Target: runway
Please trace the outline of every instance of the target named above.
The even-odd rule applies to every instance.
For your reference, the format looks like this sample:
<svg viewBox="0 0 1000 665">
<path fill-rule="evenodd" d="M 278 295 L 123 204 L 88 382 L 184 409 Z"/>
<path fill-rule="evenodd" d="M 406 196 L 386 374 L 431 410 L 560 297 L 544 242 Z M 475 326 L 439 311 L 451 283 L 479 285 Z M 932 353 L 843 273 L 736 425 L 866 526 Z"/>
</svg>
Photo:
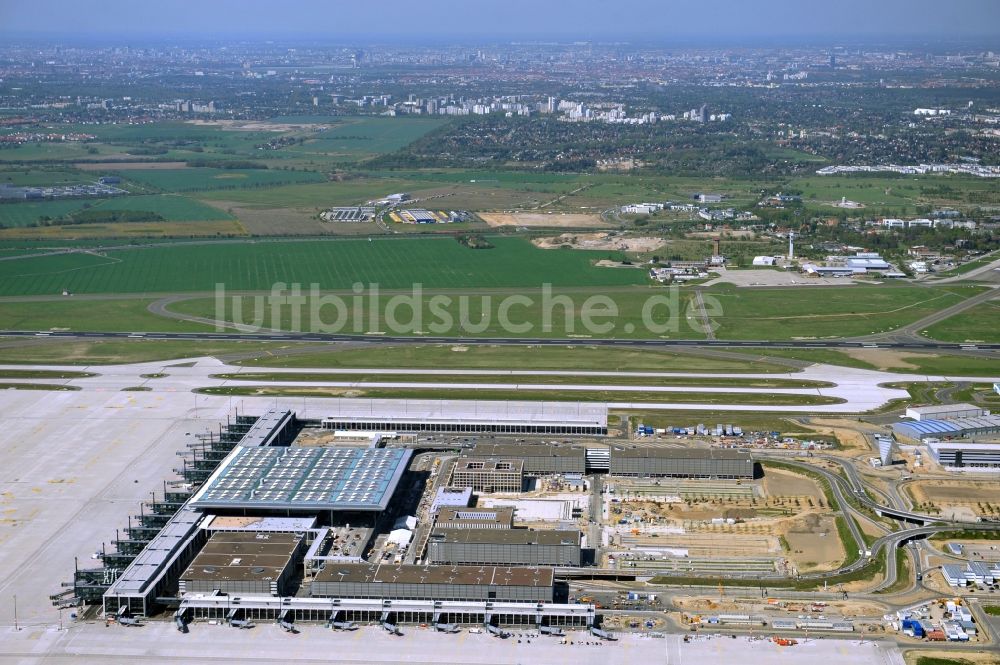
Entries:
<svg viewBox="0 0 1000 665">
<path fill-rule="evenodd" d="M 604 346 L 650 348 L 691 347 L 720 347 L 820 349 L 853 348 L 931 350 L 1000 350 L 1000 343 L 958 343 L 910 341 L 794 340 L 786 341 L 764 340 L 608 339 L 577 338 L 444 337 L 420 336 L 353 335 L 306 333 L 250 333 L 228 332 L 206 333 L 149 333 L 62 331 L 9 331 L 0 331 L 0 337 L 19 338 L 117 339 L 183 340 L 200 341 L 272 341 L 295 342 L 356 342 L 395 344 L 426 344 L 499 345 Z"/>
<path fill-rule="evenodd" d="M 822 364 L 811 365 L 798 372 L 781 374 L 686 372 L 627 372 L 552 370 L 428 369 L 346 369 L 270 368 L 230 365 L 213 357 L 114 365 L 0 365 L 0 370 L 88 371 L 95 375 L 82 378 L 56 379 L 49 378 L 17 379 L 18 383 L 56 384 L 86 391 L 112 392 L 138 388 L 149 393 L 189 393 L 207 388 L 250 388 L 257 387 L 341 389 L 346 392 L 382 389 L 463 391 L 470 399 L 490 400 L 489 391 L 544 393 L 587 392 L 628 393 L 626 400 L 601 402 L 580 399 L 589 404 L 600 404 L 609 410 L 709 410 L 852 414 L 877 409 L 892 400 L 908 398 L 908 391 L 884 385 L 891 383 L 953 382 L 1000 383 L 1000 375 L 993 378 L 894 373 Z M 810 405 L 786 405 L 671 402 L 670 394 L 697 394 L 818 396 L 842 400 L 834 404 Z M 789 379 L 819 382 L 830 385 L 782 388 L 744 386 L 699 386 L 696 378 L 747 380 Z M 321 380 L 324 373 L 335 375 L 409 375 L 425 377 L 440 376 L 441 381 L 391 380 Z M 572 381 L 598 377 L 635 380 L 603 384 Z M 305 401 L 301 396 L 257 398 L 302 405 Z M 566 377 L 566 382 L 547 383 L 530 380 L 544 376 Z M 525 376 L 525 382 L 506 383 L 495 380 L 499 376 Z M 317 380 L 301 381 L 294 379 L 295 373 L 318 373 Z M 308 398 L 313 405 L 333 402 L 336 396 Z M 482 381 L 447 381 L 448 376 L 483 377 Z M 252 377 L 241 379 L 239 374 L 274 374 L 270 381 Z M 649 400 L 634 401 L 635 393 L 649 394 Z M 291 380 L 279 380 L 281 374 L 288 374 Z"/>
</svg>

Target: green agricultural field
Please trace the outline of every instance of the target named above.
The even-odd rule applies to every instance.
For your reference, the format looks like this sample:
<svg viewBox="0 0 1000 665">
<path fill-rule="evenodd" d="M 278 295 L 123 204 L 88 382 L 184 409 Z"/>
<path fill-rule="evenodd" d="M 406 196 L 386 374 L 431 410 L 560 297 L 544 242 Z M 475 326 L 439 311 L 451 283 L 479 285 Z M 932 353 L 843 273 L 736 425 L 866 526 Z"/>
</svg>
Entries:
<svg viewBox="0 0 1000 665">
<path fill-rule="evenodd" d="M 290 331 L 354 334 L 444 335 L 453 337 L 644 338 L 684 339 L 703 338 L 691 305 L 692 293 L 660 288 L 622 288 L 554 289 L 549 298 L 537 287 L 526 287 L 508 290 L 425 292 L 416 301 L 416 317 L 410 295 L 383 295 L 376 300 L 370 297 L 355 300 L 348 295 L 338 297 L 339 303 L 313 308 L 306 302 L 297 315 L 291 307 L 283 307 L 277 314 L 257 296 L 227 298 L 221 310 L 213 298 L 199 298 L 173 303 L 169 309 L 177 313 L 212 320 L 221 315 L 222 320 L 239 324 Z M 596 290 L 611 298 L 618 316 L 597 314 L 588 318 L 582 313 L 586 302 Z M 657 298 L 650 317 L 656 327 L 644 325 L 643 309 L 652 296 Z M 529 298 L 531 302 L 513 302 L 514 297 Z"/>
<path fill-rule="evenodd" d="M 99 300 L 75 300 L 70 296 L 63 300 L 47 301 L 0 302 L 0 330 L 64 330 L 75 331 L 184 332 L 212 331 L 212 327 L 177 320 L 162 318 L 148 312 L 146 308 L 151 301 L 143 299 Z"/>
<path fill-rule="evenodd" d="M 704 297 L 716 300 L 721 315 L 711 317 L 720 326 L 715 335 L 721 339 L 821 339 L 860 336 L 889 331 L 933 313 L 978 292 L 970 287 L 932 288 L 913 286 L 864 285 L 844 287 L 813 287 L 770 289 L 751 289 L 728 287 L 707 289 Z"/>
<path fill-rule="evenodd" d="M 72 162 L 105 158 L 120 154 L 120 148 L 99 143 L 87 142 L 47 142 L 45 143 L 31 143 L 21 144 L 0 150 L 0 164 L 7 163 L 38 162 Z"/>
<path fill-rule="evenodd" d="M 46 216 L 52 218 L 62 217 L 82 208 L 89 201 L 78 199 L 64 200 L 12 202 L 0 203 L 0 226 L 7 227 L 18 227 L 30 225 L 38 221 L 40 217 Z M 90 200 L 91 206 L 101 200 Z"/>
<path fill-rule="evenodd" d="M 189 221 L 215 221 L 230 220 L 235 218 L 224 211 L 191 198 L 175 195 L 140 195 L 103 199 L 81 199 L 10 203 L 0 204 L 0 227 L 19 227 L 28 226 L 38 222 L 41 217 L 60 218 L 84 209 L 99 210 L 126 210 L 155 212 L 168 221 L 184 222 Z"/>
<path fill-rule="evenodd" d="M 218 221 L 234 219 L 224 211 L 201 202 L 192 198 L 170 194 L 162 195 L 145 195 L 116 198 L 103 201 L 91 207 L 97 210 L 125 210 L 148 211 L 157 213 L 168 221 Z"/>
<path fill-rule="evenodd" d="M 326 179 L 322 174 L 311 171 L 295 171 L 260 169 L 223 169 L 200 167 L 179 169 L 138 169 L 134 170 L 118 169 L 120 173 L 129 180 L 147 187 L 166 192 L 182 192 L 227 189 L 255 188 L 306 182 L 320 182 Z"/>
<path fill-rule="evenodd" d="M 337 124 L 324 131 L 313 134 L 302 143 L 283 149 L 279 152 L 301 156 L 321 157 L 335 161 L 354 161 L 399 150 L 431 131 L 445 124 L 447 120 L 435 118 L 360 117 L 339 120 Z"/>
<path fill-rule="evenodd" d="M 469 250 L 450 238 L 387 239 L 190 244 L 112 251 L 100 255 L 79 253 L 0 262 L 0 295 L 52 295 L 68 289 L 75 293 L 136 293 L 214 291 L 216 283 L 224 283 L 228 290 L 269 290 L 277 282 L 309 284 L 318 283 L 322 289 L 350 289 L 355 283 L 378 284 L 384 289 L 409 289 L 416 283 L 427 289 L 455 288 L 462 289 L 539 287 L 546 282 L 558 287 L 593 287 L 643 285 L 649 283 L 644 271 L 595 268 L 592 261 L 606 257 L 604 252 L 538 250 L 525 239 L 496 237 L 490 250 Z"/>
<path fill-rule="evenodd" d="M 98 175 L 83 173 L 79 171 L 55 168 L 36 168 L 28 169 L 11 167 L 0 169 L 0 183 L 15 186 L 44 186 L 67 185 L 87 183 L 95 181 Z"/>
<path fill-rule="evenodd" d="M 994 343 L 1000 342 L 1000 300 L 993 300 L 978 305 L 938 323 L 924 331 L 925 336 L 941 341 L 962 343 L 967 342 Z M 996 373 L 1000 373 L 998 368 Z"/>
</svg>

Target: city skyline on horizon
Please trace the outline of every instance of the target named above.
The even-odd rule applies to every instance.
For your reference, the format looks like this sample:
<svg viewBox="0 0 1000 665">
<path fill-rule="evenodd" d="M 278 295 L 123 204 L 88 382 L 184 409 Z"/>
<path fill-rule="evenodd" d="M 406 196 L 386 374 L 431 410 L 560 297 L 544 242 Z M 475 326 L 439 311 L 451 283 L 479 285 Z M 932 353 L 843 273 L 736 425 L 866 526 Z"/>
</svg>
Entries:
<svg viewBox="0 0 1000 665">
<path fill-rule="evenodd" d="M 227 38 L 367 38 L 378 36 L 403 39 L 408 43 L 494 39 L 617 41 L 648 43 L 735 40 L 739 43 L 817 38 L 849 41 L 879 39 L 934 38 L 994 38 L 1000 21 L 1000 4 L 986 0 L 956 0 L 947 4 L 928 0 L 886 0 L 875 4 L 856 0 L 835 0 L 818 7 L 788 0 L 767 0 L 754 4 L 717 0 L 709 17 L 702 8 L 685 3 L 629 0 L 610 9 L 595 0 L 579 0 L 570 7 L 513 0 L 502 6 L 444 0 L 419 5 L 393 0 L 374 6 L 333 6 L 313 0 L 300 0 L 284 6 L 282 13 L 271 12 L 271 2 L 222 0 L 206 5 L 187 0 L 175 0 L 167 6 L 138 7 L 123 0 L 103 2 L 101 11 L 64 0 L 1 0 L 0 5 L 0 34 L 38 38 L 71 39 L 85 33 L 90 40 L 119 39 L 126 36 L 199 39 L 216 37 Z"/>
</svg>

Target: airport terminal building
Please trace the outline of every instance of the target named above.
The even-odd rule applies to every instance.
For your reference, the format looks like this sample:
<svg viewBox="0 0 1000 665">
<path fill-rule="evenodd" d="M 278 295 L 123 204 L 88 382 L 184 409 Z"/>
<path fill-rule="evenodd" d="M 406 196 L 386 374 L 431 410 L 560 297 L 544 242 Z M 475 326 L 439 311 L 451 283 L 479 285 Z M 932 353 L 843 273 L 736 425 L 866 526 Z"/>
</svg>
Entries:
<svg viewBox="0 0 1000 665">
<path fill-rule="evenodd" d="M 290 581 L 304 553 L 304 538 L 302 533 L 267 533 L 218 531 L 214 533 L 180 578 L 178 591 L 182 593 L 209 593 L 216 592 L 235 595 L 255 593 L 278 596 L 288 594 Z"/>
<path fill-rule="evenodd" d="M 324 429 L 339 431 L 392 432 L 414 432 L 578 435 L 602 436 L 607 434 L 607 408 L 601 404 L 567 403 L 562 402 L 398 400 L 386 399 L 339 399 L 334 411 L 320 421 Z"/>
<path fill-rule="evenodd" d="M 730 449 L 655 448 L 653 447 L 611 446 L 610 475 L 617 476 L 650 477 L 671 477 L 721 479 L 752 479 L 754 475 L 754 462 L 749 452 Z"/>
<path fill-rule="evenodd" d="M 513 493 L 520 492 L 523 487 L 523 461 L 515 458 L 502 460 L 487 458 L 477 458 L 473 459 L 459 459 L 454 467 L 452 479 L 452 484 L 458 487 L 470 488 L 475 492 L 498 493 Z"/>
<path fill-rule="evenodd" d="M 311 582 L 310 592 L 312 597 L 393 599 L 453 600 L 553 602 L 554 592 L 554 577 L 552 568 L 531 568 L 507 566 L 446 566 L 390 565 L 362 563 L 334 563 L 330 562 Z"/>
<path fill-rule="evenodd" d="M 435 529 L 428 540 L 427 561 L 438 564 L 481 564 L 496 565 L 507 564 L 531 566 L 580 566 L 581 556 L 581 535 L 579 531 L 571 530 L 542 531 L 531 529 L 473 529 L 451 528 L 447 529 Z"/>
<path fill-rule="evenodd" d="M 472 448 L 462 451 L 462 458 L 479 458 L 518 459 L 523 460 L 523 473 L 528 476 L 536 476 L 552 474 L 584 474 L 586 470 L 586 448 L 580 445 L 566 444 L 542 444 L 538 443 L 524 444 L 479 443 Z"/>
</svg>

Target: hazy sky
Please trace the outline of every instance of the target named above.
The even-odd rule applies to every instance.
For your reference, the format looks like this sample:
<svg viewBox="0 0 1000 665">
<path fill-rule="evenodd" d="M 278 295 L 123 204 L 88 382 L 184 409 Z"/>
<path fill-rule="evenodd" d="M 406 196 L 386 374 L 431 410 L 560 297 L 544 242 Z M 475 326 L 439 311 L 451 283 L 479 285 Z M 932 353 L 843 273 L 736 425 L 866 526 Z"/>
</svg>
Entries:
<svg viewBox="0 0 1000 665">
<path fill-rule="evenodd" d="M 938 36 L 942 39 L 983 35 L 1000 38 L 1000 0 L 357 0 L 0 0 L 0 32 L 93 38 L 162 34 L 197 38 L 242 35 L 285 37 L 359 37 L 406 36 L 408 41 L 496 37 L 616 38 L 643 41 L 743 38 L 754 41 L 771 36 L 789 37 L 819 35 L 841 38 L 873 36 Z"/>
</svg>

